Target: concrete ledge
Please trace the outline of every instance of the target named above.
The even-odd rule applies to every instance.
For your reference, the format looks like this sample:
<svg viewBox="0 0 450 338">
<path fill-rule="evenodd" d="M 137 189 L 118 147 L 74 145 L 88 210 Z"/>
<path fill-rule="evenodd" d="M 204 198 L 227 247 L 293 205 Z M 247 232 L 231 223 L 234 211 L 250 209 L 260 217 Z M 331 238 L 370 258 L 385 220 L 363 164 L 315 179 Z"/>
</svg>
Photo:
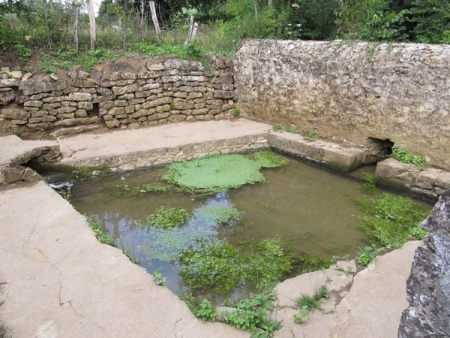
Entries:
<svg viewBox="0 0 450 338">
<path fill-rule="evenodd" d="M 382 183 L 396 187 L 409 189 L 418 194 L 435 200 L 445 191 L 450 188 L 450 173 L 440 169 L 432 168 L 421 169 L 414 165 L 401 162 L 393 158 L 389 158 L 377 163 L 375 175 Z"/>
<path fill-rule="evenodd" d="M 335 143 L 322 140 L 318 140 L 312 141 L 300 135 L 282 132 L 275 132 L 271 131 L 267 136 L 268 141 L 271 146 L 275 148 L 293 155 L 312 161 L 320 163 L 338 170 L 348 172 L 362 165 L 367 163 L 368 154 L 363 150 L 355 148 L 345 148 Z"/>
<path fill-rule="evenodd" d="M 40 176 L 32 170 L 21 165 L 26 163 L 32 159 L 39 162 L 54 162 L 58 160 L 60 156 L 59 145 L 56 141 L 24 141 L 14 135 L 3 137 L 0 138 L 0 185 L 8 184 L 20 181 L 32 182 L 40 179 Z"/>
</svg>

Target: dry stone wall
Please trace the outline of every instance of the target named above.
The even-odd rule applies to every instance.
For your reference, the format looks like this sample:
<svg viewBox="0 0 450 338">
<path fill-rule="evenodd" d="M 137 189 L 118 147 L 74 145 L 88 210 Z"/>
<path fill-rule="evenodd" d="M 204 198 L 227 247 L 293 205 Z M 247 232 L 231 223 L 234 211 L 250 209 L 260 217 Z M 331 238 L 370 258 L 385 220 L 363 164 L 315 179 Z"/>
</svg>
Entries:
<svg viewBox="0 0 450 338">
<path fill-rule="evenodd" d="M 16 71 L 11 72 L 5 67 L 0 73 L 0 108 L 3 104 L 1 116 L 4 120 L 9 120 L 15 129 L 35 131 L 54 131 L 55 136 L 71 132 L 80 132 L 97 128 L 104 124 L 107 128 L 132 127 L 143 125 L 153 125 L 171 122 L 220 119 L 227 117 L 234 110 L 234 79 L 231 61 L 219 58 L 212 63 L 210 69 L 206 69 L 201 62 L 174 59 L 160 60 L 154 59 L 147 62 L 145 66 L 134 72 L 126 71 L 118 71 L 101 74 L 90 74 L 86 72 L 73 70 L 62 77 L 54 74 L 39 76 L 33 76 Z"/>
<path fill-rule="evenodd" d="M 387 139 L 417 155 L 426 156 L 430 164 L 446 170 L 450 170 L 450 158 L 447 153 L 450 140 L 450 45 L 349 43 L 343 42 L 247 40 L 237 54 L 234 61 L 237 101 L 243 116 L 273 124 L 296 125 L 305 136 L 315 127 L 320 138 L 371 146 L 372 138 L 383 140 Z"/>
</svg>

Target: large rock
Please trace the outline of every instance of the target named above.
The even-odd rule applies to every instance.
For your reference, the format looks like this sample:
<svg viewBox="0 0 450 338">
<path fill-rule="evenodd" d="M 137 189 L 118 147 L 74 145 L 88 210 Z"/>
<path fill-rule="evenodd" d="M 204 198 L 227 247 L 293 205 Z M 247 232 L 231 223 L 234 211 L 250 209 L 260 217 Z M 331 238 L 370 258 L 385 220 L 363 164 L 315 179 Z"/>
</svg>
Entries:
<svg viewBox="0 0 450 338">
<path fill-rule="evenodd" d="M 403 338 L 436 337 L 450 337 L 450 220 L 450 190 L 447 190 L 439 199 L 428 218 L 421 224 L 430 234 L 416 252 L 410 277 L 407 282 L 407 298 L 410 305 L 403 313 L 400 324 L 398 337 Z"/>
</svg>

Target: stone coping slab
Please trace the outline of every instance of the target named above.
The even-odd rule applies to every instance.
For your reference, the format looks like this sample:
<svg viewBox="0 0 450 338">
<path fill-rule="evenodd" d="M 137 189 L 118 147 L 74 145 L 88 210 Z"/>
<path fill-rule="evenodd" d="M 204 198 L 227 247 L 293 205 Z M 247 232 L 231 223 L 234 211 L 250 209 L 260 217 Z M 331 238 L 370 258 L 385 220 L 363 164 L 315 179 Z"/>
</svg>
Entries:
<svg viewBox="0 0 450 338">
<path fill-rule="evenodd" d="M 95 337 L 190 337 L 195 338 L 210 337 L 237 338 L 249 335 L 227 325 L 218 323 L 203 323 L 195 317 L 181 300 L 165 287 L 157 286 L 145 269 L 131 263 L 120 250 L 98 242 L 83 216 L 76 211 L 70 204 L 43 182 L 0 191 L 0 320 L 7 329 L 6 337 L 62 337 L 66 338 Z"/>
</svg>

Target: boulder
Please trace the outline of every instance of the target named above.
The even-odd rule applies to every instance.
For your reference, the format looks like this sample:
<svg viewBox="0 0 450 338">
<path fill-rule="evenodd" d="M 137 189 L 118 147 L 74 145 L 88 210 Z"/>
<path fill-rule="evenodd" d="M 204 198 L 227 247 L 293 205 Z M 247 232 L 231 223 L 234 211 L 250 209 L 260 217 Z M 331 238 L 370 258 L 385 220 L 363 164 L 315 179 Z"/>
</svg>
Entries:
<svg viewBox="0 0 450 338">
<path fill-rule="evenodd" d="M 430 233 L 423 243 L 416 251 L 410 277 L 407 282 L 407 299 L 410 305 L 402 314 L 398 335 L 401 338 L 438 337 L 450 337 L 450 190 L 446 190 L 441 196 L 427 219 L 422 223 L 422 227 Z"/>
</svg>

